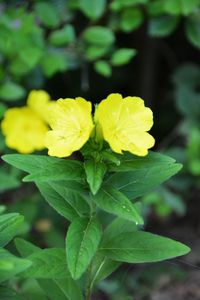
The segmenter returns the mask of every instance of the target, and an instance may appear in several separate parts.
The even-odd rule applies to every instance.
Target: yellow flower
[[[53,107],[48,110],[51,111],[50,118],[50,125],[52,130],[47,133],[46,138],[46,146],[49,150],[48,153],[50,156],[65,157],[70,156],[73,152],[78,150],[86,143],[89,138],[94,127],[91,114],[91,103],[80,97],[73,99],[68,98],[66,99],[59,99]]]
[[[148,154],[148,149],[154,146],[154,138],[146,131],[149,131],[153,124],[153,116],[152,111],[148,108],[144,106],[144,102],[141,98],[137,97],[127,97],[123,99],[120,94],[111,94],[98,105],[95,114],[95,118],[96,126],[99,127],[98,131],[101,130],[103,137],[109,144],[113,151],[118,153],[122,153],[122,150],[131,152],[133,154],[140,156],[144,156]]]
[[[47,124],[49,121],[49,107],[53,105],[56,102],[54,101],[50,101],[50,96],[46,91],[42,90],[33,90],[29,93],[27,101],[27,106],[29,107],[39,115],[41,119],[43,119]]]
[[[40,150],[44,149],[44,139],[45,135],[48,130],[48,127],[34,111],[27,107],[22,107],[20,108],[12,108],[7,110],[5,114],[4,118],[1,124],[3,134],[6,136],[6,145],[10,148],[15,149],[19,152],[25,154],[30,153],[36,150]]]

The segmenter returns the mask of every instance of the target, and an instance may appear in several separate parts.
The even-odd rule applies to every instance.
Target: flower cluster
[[[45,148],[45,136],[49,128],[47,124],[48,114],[48,107],[54,101],[50,101],[50,97],[46,91],[40,90],[38,91],[34,90],[29,93],[27,101],[27,106],[10,108],[6,112],[3,120],[1,126],[2,131],[6,138],[5,141],[7,146],[12,149],[16,149],[18,152],[26,154],[33,152],[36,150],[41,150]]]
[[[106,141],[114,152],[119,153],[127,151],[139,156],[144,156],[148,154],[148,149],[154,146],[154,139],[148,132],[151,128],[153,124],[153,115],[151,110],[144,105],[144,101],[138,97],[127,97],[123,98],[120,94],[115,93],[111,94],[97,105],[94,116],[92,114],[92,103],[80,97],[73,99],[69,98],[56,101],[49,101],[49,95],[43,91],[32,91],[29,96],[27,101],[28,107],[19,108],[15,108],[8,110],[2,123],[2,128],[3,132],[6,136],[6,142],[9,147],[14,148],[23,153],[27,153],[47,147],[49,156],[64,157],[70,156],[75,151],[79,150],[86,144],[89,139],[93,139],[97,143],[102,143],[102,139]],[[52,130],[48,130],[47,122],[51,129]]]
[[[96,135],[95,138],[97,141],[104,139],[110,146],[113,151],[118,153],[122,153],[122,151],[128,151],[136,155],[143,156],[147,155],[148,149],[154,146],[154,138],[146,131],[149,131],[153,124],[153,115],[151,110],[144,106],[144,102],[141,98],[135,97],[127,97],[123,99],[120,94],[110,94],[105,100],[101,101],[99,105],[96,108],[94,118],[92,118],[91,109],[91,102],[87,101],[82,98],[58,100],[52,111],[52,116],[49,123],[52,130],[47,133],[46,138],[46,146],[49,150],[48,154],[53,156],[62,157],[69,156],[72,152],[81,148],[88,140],[92,136]]]

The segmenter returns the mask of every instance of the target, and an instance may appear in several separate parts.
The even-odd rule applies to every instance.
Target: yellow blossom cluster
[[[42,127],[37,129],[35,123],[29,126],[39,131],[45,135],[43,143],[46,147],[50,156],[65,157],[82,148],[90,138],[94,138],[96,142],[105,140],[113,151],[117,153],[121,153],[127,151],[139,156],[144,156],[148,154],[148,149],[154,146],[154,138],[148,132],[151,128],[153,124],[153,115],[151,109],[144,106],[144,101],[138,97],[127,97],[123,98],[120,94],[113,93],[103,100],[96,107],[94,117],[92,114],[92,103],[80,97],[74,99],[68,98],[59,100],[50,104],[49,100],[34,99],[34,95],[29,94],[28,103],[29,108],[42,120],[48,123],[51,129],[46,134],[47,127],[42,131]],[[3,131],[8,139],[9,124],[8,120],[9,110],[2,124]],[[33,135],[32,140],[37,140],[38,144],[33,146],[32,149],[41,149],[42,144],[42,140]],[[20,152],[26,153],[24,143],[23,150],[18,147],[14,147],[14,140],[11,144],[8,140],[6,144],[15,148]],[[25,121],[20,123],[26,123]],[[41,142],[39,145],[39,139]],[[48,114],[47,112],[48,105]]]

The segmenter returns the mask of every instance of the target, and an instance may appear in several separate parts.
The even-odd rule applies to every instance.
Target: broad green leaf
[[[171,0],[164,0],[163,3],[165,11],[171,14],[176,15],[180,14],[187,15],[191,13],[197,9],[199,5],[199,0],[175,0],[177,1]]]
[[[103,244],[117,236],[122,233],[135,233],[133,232],[137,231],[137,227],[133,222],[120,218],[115,218],[114,221],[109,224],[106,228],[103,235],[102,244]]]
[[[98,251],[94,257],[92,261],[91,269],[91,273],[90,286],[92,288],[94,284],[106,278],[107,277],[117,269],[121,264],[121,262],[117,261],[115,261],[107,257],[103,251]]]
[[[73,207],[76,211],[79,216],[89,214],[90,212],[90,208],[85,199],[88,199],[88,191],[86,191],[84,185],[74,181],[62,181],[58,182],[51,182],[50,184],[53,189]]]
[[[25,300],[23,296],[22,298],[22,296],[17,294],[15,291],[10,289],[5,286],[0,286],[0,299],[5,300]]]
[[[53,45],[58,46],[62,46],[66,45],[75,41],[75,31],[73,26],[69,24],[60,29],[55,31],[53,31],[49,37],[49,42]]]
[[[20,255],[24,258],[25,258],[30,255],[36,252],[41,250],[40,248],[29,242],[21,238],[15,238],[14,243],[15,241],[15,245]]]
[[[0,191],[4,191],[15,188],[19,187],[21,183],[18,179],[11,174],[10,174],[4,170],[1,170],[0,173]]]
[[[126,196],[111,186],[107,185],[109,186],[102,186],[98,193],[94,196],[92,198],[95,203],[102,209],[109,213],[114,214],[120,217],[131,221],[136,223],[137,224],[143,224],[143,220],[136,208]]]
[[[123,65],[129,63],[132,58],[136,55],[137,51],[134,49],[125,48],[121,48],[121,49],[116,50],[113,54],[111,58],[111,61],[112,65],[117,66]]]
[[[0,214],[4,213],[6,210],[6,206],[4,205],[0,205]]]
[[[52,3],[48,2],[39,2],[37,3],[36,3],[34,8],[38,16],[44,25],[48,27],[53,28],[59,25],[60,20],[58,12],[56,8]]]
[[[23,271],[31,266],[31,261],[30,261],[26,259],[19,258],[13,255],[6,250],[4,249],[0,249],[0,283],[7,280],[12,278]]]
[[[102,230],[100,225],[98,221],[93,217],[91,218],[78,218],[71,223],[68,230],[66,240],[66,248],[68,267],[73,279],[78,279],[84,272],[87,268],[92,258],[95,254],[102,235]]]
[[[108,46],[115,42],[115,38],[114,34],[111,29],[101,26],[91,26],[84,31],[83,36],[84,40],[89,43],[92,44],[102,46]]]
[[[78,286],[70,277],[65,277],[67,278],[53,279],[37,279],[38,282],[40,286],[51,300],[76,300],[78,299],[83,300],[82,295],[80,290]],[[22,239],[17,238],[15,241],[16,248],[23,257],[26,257],[36,252],[42,250],[38,247],[37,247],[31,243],[26,241]]]
[[[107,169],[105,164],[102,162],[97,162],[94,160],[86,160],[84,164],[85,171],[86,173],[87,181],[90,187],[91,192],[92,192],[94,196],[98,191],[102,183],[104,175],[105,175]]]
[[[163,15],[155,18],[151,18],[148,24],[148,31],[149,35],[156,37],[164,37],[169,35],[174,31],[178,24],[180,18],[168,15],[164,16]]]
[[[50,183],[44,182],[39,182],[41,183],[36,183],[36,185],[42,195],[48,203],[51,206],[60,214],[70,221],[79,216],[79,215],[73,206],[67,202],[51,185],[51,181]]]
[[[100,74],[104,76],[105,77],[110,77],[112,74],[112,69],[110,65],[107,61],[102,60],[98,60],[100,61],[95,62],[94,67],[95,71]]]
[[[125,9],[122,13],[120,23],[120,27],[123,31],[128,32],[132,31],[136,29],[142,24],[143,20],[143,14],[141,10],[136,8],[128,8],[130,9]]]
[[[123,262],[134,263],[155,262],[164,260],[187,254],[190,250],[190,248],[183,244],[165,237],[160,236],[146,232],[140,232],[136,231],[132,233],[122,233],[107,242],[101,248],[106,254],[111,259]]]
[[[6,82],[1,84],[3,85],[0,86],[0,98],[5,101],[16,101],[24,97],[25,96],[25,92],[24,88],[16,83],[9,81]]]
[[[113,165],[110,170],[115,173],[111,174],[106,183],[113,186],[128,197],[133,199],[145,194],[150,191],[156,188],[160,184],[168,179],[175,174],[181,169],[182,165],[175,163],[175,160],[165,155],[154,152],[149,152],[148,156],[142,157],[135,156],[127,153],[121,155],[121,164],[118,166]]]
[[[44,181],[77,180],[81,180],[84,173],[83,163],[73,160],[66,160],[47,156],[43,155],[35,155],[9,154],[2,156],[2,159],[13,166],[31,174],[30,176],[26,176],[24,181]]]
[[[4,247],[5,245],[9,243],[9,241],[13,239],[13,237],[17,234],[19,229],[23,223],[24,219],[25,218],[17,213],[8,213],[10,214],[5,214],[0,216],[0,247]]]
[[[186,21],[186,35],[188,39],[195,47],[200,48],[200,22],[198,17],[192,16],[190,17],[188,17]]]
[[[64,278],[69,276],[68,268],[67,265],[66,261],[66,257],[64,249],[58,248],[50,248],[48,249],[38,250],[27,257],[28,260],[32,262],[32,263],[31,267],[19,275],[22,277],[25,278],[43,278],[47,279],[60,278]]]
[[[95,20],[101,17],[105,10],[106,4],[106,0],[79,0],[79,7],[84,14],[89,18],[93,20]]]

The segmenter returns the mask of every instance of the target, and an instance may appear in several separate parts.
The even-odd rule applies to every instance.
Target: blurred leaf
[[[117,190],[111,186],[103,186],[96,195],[92,197],[93,201],[102,209],[109,213],[114,214],[118,216],[127,220],[129,220],[136,223],[137,224],[143,224],[143,220],[133,204],[131,202],[125,195]]]
[[[41,63],[44,73],[47,77],[50,77],[54,75],[55,73],[67,70],[69,62],[68,64],[68,60],[67,57],[64,52],[60,52],[56,51],[58,52],[46,52],[44,56],[41,61]]]
[[[0,249],[0,283],[12,278],[16,275],[20,273],[29,267],[30,267],[31,263],[29,260],[19,258],[13,255],[6,250],[4,249]]]
[[[39,2],[35,4],[35,11],[37,15],[40,19],[44,25],[50,28],[53,28],[59,25],[60,21],[60,18],[57,10],[55,6],[49,2]]]
[[[186,20],[186,34],[188,39],[195,47],[200,48],[200,20],[198,18],[191,16]]]
[[[102,183],[104,175],[105,175],[107,169],[105,164],[102,162],[97,162],[94,160],[86,160],[84,164],[84,166],[86,174],[87,181],[90,187],[91,192],[92,192],[94,196],[98,191]]]
[[[1,103],[0,104],[0,120],[4,115],[4,114],[6,111],[7,110],[7,106],[5,104]]]
[[[66,245],[67,261],[69,269],[73,279],[78,279],[83,273],[87,268],[98,247],[101,238],[102,232],[101,226],[95,217],[89,218],[78,218],[73,221],[69,227],[67,234],[66,241]]]
[[[34,68],[37,64],[41,58],[43,54],[43,52],[40,48],[31,46],[30,48],[24,49],[21,51],[20,52],[19,56],[22,60],[28,67],[30,69]]]
[[[156,37],[164,37],[169,35],[174,31],[177,26],[179,19],[178,17],[161,15],[163,16],[158,16],[160,17],[150,19],[148,26],[148,31],[149,35]]]
[[[164,0],[164,7],[165,11],[171,14],[177,15],[180,14],[187,15],[191,13],[197,8],[199,4],[199,0],[175,0],[177,1],[171,0]]]
[[[75,41],[75,31],[73,26],[69,24],[67,25],[66,25],[61,29],[54,31],[53,31],[49,37],[49,42],[53,45],[58,46],[62,46],[66,45]]]
[[[131,199],[133,199],[146,194],[148,192],[156,188],[160,184],[168,179],[179,171],[183,166],[175,162],[175,160],[165,155],[150,151],[147,157],[140,157],[132,155],[128,153],[124,153],[119,159],[121,159],[121,164],[117,167],[113,165],[111,171],[118,172],[113,174],[106,180],[106,184],[112,185],[121,192]]]
[[[6,173],[6,170],[4,169],[3,168],[0,172],[0,192],[1,192],[12,189],[19,187],[21,183],[16,177],[11,174]]]
[[[114,33],[108,28],[100,26],[91,26],[84,31],[83,36],[84,40],[89,43],[96,45],[103,46],[108,46],[115,42],[115,38]]]
[[[28,256],[29,256],[34,253],[41,250],[40,248],[29,242],[21,238],[15,238],[14,243],[15,241],[15,245],[17,249],[17,250],[22,257],[25,258]]]
[[[193,89],[193,88],[198,87],[200,80],[200,70],[199,66],[193,63],[185,63],[177,68],[174,73],[172,78],[174,83],[177,85],[186,87],[186,86]]]
[[[165,8],[164,10],[163,0],[155,0],[152,2],[153,1],[148,1],[147,6],[146,8],[149,16],[152,17],[161,16],[159,15],[165,14]]]
[[[143,20],[143,15],[140,9],[134,8],[135,9],[130,8],[132,9],[127,9],[122,12],[120,23],[120,27],[123,31],[128,32],[132,31],[136,29],[142,24]]]
[[[32,263],[31,267],[26,270],[22,273],[21,272],[20,277],[25,278],[43,278],[47,279],[60,278],[64,278],[69,276],[68,268],[66,262],[66,258],[64,249],[58,248],[49,248],[51,249],[47,249],[39,250],[28,256],[27,259],[32,262]]]
[[[94,65],[95,71],[100,74],[104,76],[105,77],[110,77],[112,74],[112,69],[108,62],[107,62],[103,60],[101,60],[97,61]]]
[[[22,282],[20,285],[20,293],[24,296],[26,300],[36,300],[34,299],[41,300],[49,300],[42,289],[39,285],[37,281],[34,279],[30,278],[23,281]]]
[[[116,50],[113,54],[111,58],[111,61],[112,65],[117,66],[123,65],[129,63],[132,58],[136,55],[137,51],[134,49],[125,48],[121,48],[121,49]]]
[[[79,0],[78,5],[82,12],[89,18],[93,20],[95,20],[101,17],[103,14],[105,10],[106,4],[106,0]]]
[[[5,300],[26,300],[20,295],[19,295],[14,291],[4,286],[0,286],[0,299]]]
[[[190,250],[190,248],[183,244],[179,242],[160,236],[146,232],[136,231],[132,233],[124,233],[120,234],[104,244],[100,249],[105,252],[108,257],[114,260],[131,263],[135,263],[154,262],[160,261],[168,259],[187,254]]]
[[[106,54],[107,54],[107,53],[110,49],[109,47],[105,46],[106,47],[102,46],[104,47],[96,46],[90,46],[85,49],[85,54],[88,60],[92,61],[100,58]]]
[[[125,7],[128,7],[133,6],[139,4],[145,4],[150,0],[116,0],[112,1],[111,5],[111,9],[115,11],[118,11]]]
[[[18,234],[19,229],[23,223],[24,219],[25,218],[17,213],[8,213],[10,214],[6,214],[0,215],[0,247],[3,247],[9,243],[13,238],[15,236]]]
[[[0,86],[0,98],[5,101],[15,101],[20,99],[24,97],[25,95],[25,91],[23,87],[13,82],[9,81],[8,81],[4,83]]]

